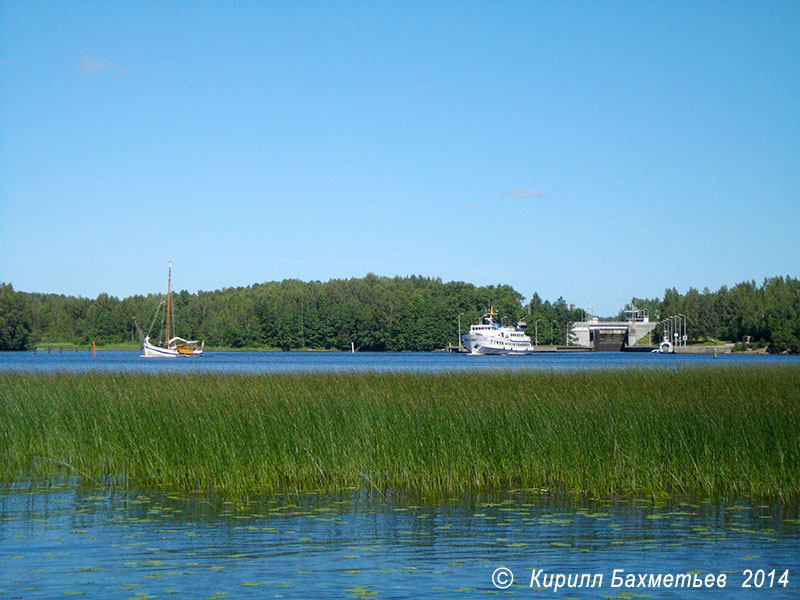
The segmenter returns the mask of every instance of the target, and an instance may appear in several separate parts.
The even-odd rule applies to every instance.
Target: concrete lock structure
[[[571,337],[577,345],[597,351],[621,351],[638,345],[638,341],[653,331],[657,324],[650,322],[647,310],[641,309],[631,306],[624,311],[625,321],[601,322],[594,316],[587,321],[575,322],[571,327]]]

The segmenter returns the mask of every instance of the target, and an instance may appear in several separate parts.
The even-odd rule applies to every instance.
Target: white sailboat
[[[168,285],[166,299],[159,304],[150,327],[151,331],[162,306],[166,306],[166,316],[165,321],[166,327],[164,339],[166,342],[162,345],[153,344],[150,340],[149,330],[147,336],[143,333],[135,318],[133,319],[142,344],[142,357],[149,357],[201,356],[204,351],[204,341],[189,340],[176,336],[170,338],[171,308],[171,260],[168,264]]]

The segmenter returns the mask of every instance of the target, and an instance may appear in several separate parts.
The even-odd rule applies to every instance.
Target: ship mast
[[[170,332],[169,328],[170,324],[170,310],[171,288],[171,261],[169,261],[168,266],[168,287],[167,294],[166,317],[166,332],[165,343],[164,348],[168,347],[170,336]]]

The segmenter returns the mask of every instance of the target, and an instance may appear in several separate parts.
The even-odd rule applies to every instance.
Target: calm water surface
[[[527,356],[474,356],[444,353],[296,352],[209,352],[198,358],[142,358],[138,351],[98,351],[95,358],[89,350],[57,352],[0,352],[0,370],[47,371],[63,370],[70,371],[101,370],[106,371],[170,372],[208,371],[238,373],[325,371],[401,371],[434,372],[482,369],[491,370],[514,370],[540,369],[557,370],[636,367],[653,368],[678,368],[702,365],[788,364],[800,367],[800,356],[788,356],[720,354],[716,360],[712,355],[668,355],[618,352],[544,353]]]
[[[796,507],[739,502],[727,503],[670,500],[660,504],[645,500],[604,502],[509,491],[493,497],[452,499],[432,504],[401,498],[369,497],[355,493],[336,497],[305,494],[257,499],[247,506],[169,492],[122,492],[105,489],[81,490],[74,485],[34,491],[18,485],[0,493],[0,595],[16,598],[55,598],[73,595],[97,598],[468,598],[494,594],[524,598],[796,598],[800,596],[800,524]],[[614,568],[630,573],[680,574],[685,572],[727,574],[726,589],[630,589],[610,587]],[[603,574],[602,588],[543,591],[529,587],[533,569],[552,574]],[[746,569],[788,572],[788,587],[742,588]],[[513,571],[516,583],[502,591],[492,585],[492,573],[501,566]]]
[[[523,598],[716,598],[769,599],[800,598],[800,522],[797,505],[746,501],[603,501],[506,490],[492,497],[454,499],[428,503],[405,497],[370,496],[359,492],[333,497],[309,493],[255,499],[247,507],[202,496],[147,490],[82,489],[73,484],[32,489],[21,483],[0,489],[0,598],[58,598],[75,595],[90,598],[469,598],[493,595]],[[317,371],[401,371],[434,372],[486,369],[688,368],[704,365],[786,364],[800,367],[800,357],[749,355],[662,355],[617,353],[546,354],[523,357],[478,357],[432,353],[307,353],[211,352],[199,359],[143,359],[137,352],[103,351],[97,352],[0,353],[0,371],[92,371],[267,373]],[[611,588],[613,570],[639,574],[727,574],[726,589]],[[602,587],[554,590],[530,587],[532,573],[541,569],[543,575],[602,574]],[[514,584],[504,590],[493,586],[492,574],[502,566],[514,572]],[[743,588],[747,569],[767,576],[761,587]],[[778,580],[787,571],[787,587]]]

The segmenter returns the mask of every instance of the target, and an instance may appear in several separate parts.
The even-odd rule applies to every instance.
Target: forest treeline
[[[529,302],[509,285],[481,286],[418,276],[388,278],[369,274],[365,277],[324,282],[289,280],[211,291],[173,293],[172,307],[176,320],[172,333],[185,338],[205,340],[207,346],[238,348],[323,349],[350,349],[351,343],[360,350],[427,351],[457,343],[459,315],[463,333],[492,305],[506,324],[527,321],[527,333],[541,344],[564,344],[570,323],[587,318],[583,308],[570,309],[562,297],[551,303],[534,293]],[[110,344],[136,340],[133,317],[155,342],[162,334],[164,311],[162,294],[137,295],[121,299],[102,293],[96,299],[15,291],[10,283],[0,283],[0,350],[25,349],[39,343]],[[778,351],[800,352],[800,280],[775,276],[761,283],[747,282],[713,292],[691,289],[683,295],[673,288],[666,291],[663,299],[632,299],[638,308],[648,309],[651,320],[677,314],[687,315],[689,341],[710,339],[741,340],[746,334]]]
[[[651,320],[682,314],[687,317],[689,341],[714,339],[738,342],[749,336],[756,342],[768,347],[773,352],[783,352],[800,353],[800,280],[788,276],[767,278],[760,286],[753,281],[740,283],[730,288],[723,286],[714,293],[707,288],[701,292],[691,287],[685,294],[680,294],[674,287],[666,290],[663,299],[632,299],[637,307],[649,309]]]

